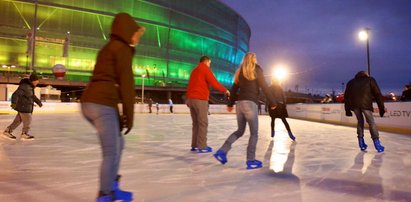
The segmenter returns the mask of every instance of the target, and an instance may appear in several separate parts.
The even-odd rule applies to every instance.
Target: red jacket
[[[187,92],[187,97],[188,99],[192,99],[209,100],[210,86],[210,85],[215,89],[221,92],[225,93],[227,90],[224,86],[217,81],[211,70],[208,66],[203,63],[199,63],[199,64],[191,73],[188,85]]]

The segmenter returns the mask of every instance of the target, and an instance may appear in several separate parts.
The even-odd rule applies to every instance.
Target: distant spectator
[[[171,98],[169,100],[170,113],[173,113],[173,102]]]
[[[149,113],[152,113],[152,107],[153,101],[150,97],[148,101]]]
[[[404,101],[411,101],[411,85],[405,85],[404,87],[404,91],[402,93],[401,99],[399,100]]]
[[[156,113],[158,116],[159,112],[159,103],[157,101],[156,106]]]
[[[321,103],[329,103],[333,102],[333,101],[332,97],[328,94],[326,94],[326,95],[321,101]]]

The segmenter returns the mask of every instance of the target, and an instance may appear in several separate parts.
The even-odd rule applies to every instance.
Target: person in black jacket
[[[32,118],[33,107],[35,102],[38,106],[42,107],[42,102],[35,96],[34,89],[39,82],[39,80],[36,74],[31,74],[29,78],[25,78],[20,81],[18,89],[12,94],[11,107],[18,112],[14,120],[6,129],[3,133],[3,137],[6,137],[13,140],[16,140],[16,137],[11,132],[18,127],[22,122],[23,124],[21,139],[24,140],[30,140],[34,139],[34,136],[28,134]]]
[[[411,101],[411,86],[409,85],[405,85],[404,88],[404,92],[403,90],[401,98],[400,100],[403,101]]]
[[[294,141],[295,141],[295,137],[292,133],[289,125],[286,119],[287,116],[288,118],[288,112],[286,108],[286,102],[284,93],[279,81],[277,79],[273,79],[270,88],[271,92],[276,100],[281,101],[281,103],[277,105],[278,106],[274,109],[269,109],[269,114],[271,118],[271,137],[275,137],[275,120],[276,118],[280,118],[284,124],[288,132],[289,137]]]
[[[384,104],[380,90],[375,79],[369,76],[367,72],[361,71],[356,74],[354,79],[350,80],[347,84],[345,94],[345,100],[344,102],[345,106],[346,116],[352,116],[352,112],[353,110],[358,121],[357,126],[357,130],[359,146],[361,151],[365,151],[367,147],[364,140],[364,115],[366,120],[369,125],[369,129],[376,149],[379,152],[384,152],[384,147],[380,143],[378,130],[373,116],[373,100],[377,101],[380,117],[384,117],[385,109]]]
[[[247,53],[244,58],[240,67],[236,72],[234,78],[234,83],[230,92],[230,100],[227,109],[230,113],[233,109],[234,102],[237,100],[236,105],[236,112],[238,129],[230,135],[222,146],[213,156],[224,165],[227,161],[226,153],[231,149],[231,145],[244,134],[247,122],[250,129],[250,137],[247,149],[247,155],[246,160],[247,169],[262,168],[262,162],[255,159],[255,155],[258,138],[258,115],[259,89],[261,88],[266,96],[268,97],[270,105],[273,109],[277,106],[277,102],[271,94],[265,81],[263,71],[257,63],[257,59],[255,53]],[[238,97],[236,91],[240,91]]]

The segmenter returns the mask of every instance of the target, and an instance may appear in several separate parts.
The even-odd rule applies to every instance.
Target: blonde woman
[[[236,110],[238,129],[230,135],[223,145],[213,156],[224,165],[227,161],[227,154],[230,149],[232,144],[244,134],[246,125],[248,123],[250,130],[250,137],[247,149],[247,162],[246,160],[247,169],[254,169],[262,167],[262,162],[255,159],[255,155],[258,138],[258,105],[259,89],[261,88],[266,96],[272,104],[269,108],[274,109],[277,102],[272,95],[264,79],[263,71],[257,63],[257,59],[255,53],[247,53],[243,59],[243,61],[239,68],[236,72],[234,78],[234,83],[230,92],[230,100],[227,109],[230,113],[236,100]],[[239,94],[237,96],[237,90],[240,90]]]

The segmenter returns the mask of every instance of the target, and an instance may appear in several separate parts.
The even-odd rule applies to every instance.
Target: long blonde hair
[[[251,52],[248,52],[244,57],[242,63],[238,69],[237,70],[234,76],[234,81],[237,85],[238,84],[239,78],[239,74],[242,68],[243,76],[248,80],[252,80],[256,79],[255,69],[256,65],[256,54]]]

